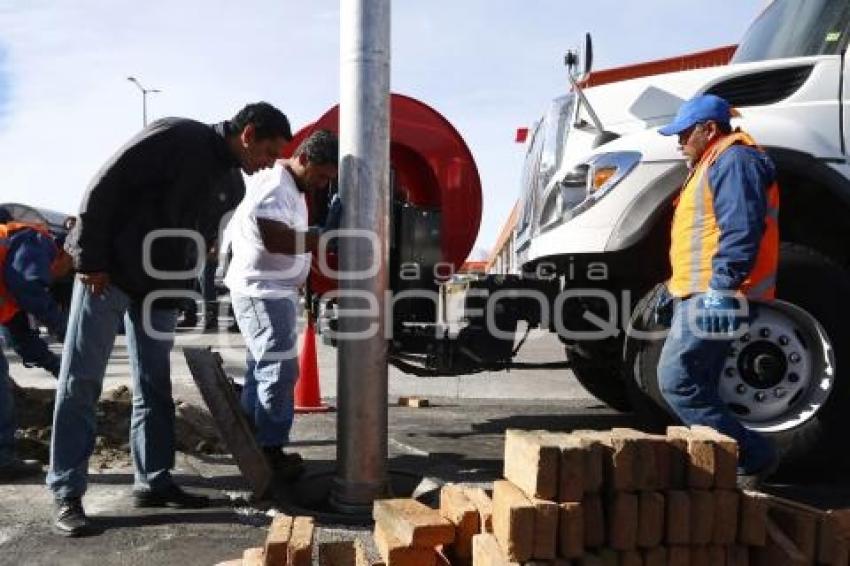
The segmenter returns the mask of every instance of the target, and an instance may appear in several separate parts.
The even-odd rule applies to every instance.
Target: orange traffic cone
[[[315,328],[312,316],[308,315],[308,320],[304,336],[302,348],[299,358],[299,376],[295,388],[295,411],[299,413],[326,412],[332,408],[322,404],[321,400],[315,338]]]

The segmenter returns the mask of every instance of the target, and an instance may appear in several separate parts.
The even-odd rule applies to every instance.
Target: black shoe
[[[203,495],[197,495],[186,492],[176,484],[170,484],[167,488],[155,490],[145,489],[133,489],[134,506],[138,508],[159,507],[167,507],[181,509],[191,509],[204,508],[209,505],[209,498]]]
[[[67,537],[75,537],[82,536],[91,532],[91,524],[83,509],[81,498],[75,498],[57,499],[55,516],[53,524],[53,531],[57,534]]]
[[[284,481],[294,481],[304,473],[304,464],[303,459],[298,453],[284,453],[280,447],[263,447],[263,451],[275,475],[280,479]]]
[[[6,464],[0,466],[0,482],[12,481],[24,478],[36,476],[42,474],[42,467],[39,461],[31,460],[21,460],[16,458]]]

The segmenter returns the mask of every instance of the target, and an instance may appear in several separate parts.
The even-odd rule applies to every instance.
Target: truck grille
[[[724,98],[733,106],[755,106],[775,103],[787,98],[799,89],[810,75],[813,68],[811,65],[805,65],[760,72],[727,80],[711,87],[707,92]]]

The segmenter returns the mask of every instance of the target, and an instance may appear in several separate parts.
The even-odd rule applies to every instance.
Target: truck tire
[[[616,353],[604,351],[600,352],[590,350],[583,345],[572,345],[567,347],[567,356],[570,368],[579,384],[589,393],[597,399],[614,409],[621,412],[627,412],[631,410],[631,404],[622,375],[622,365]]]
[[[835,447],[843,443],[842,437],[850,425],[850,351],[850,275],[843,267],[816,251],[797,244],[783,243],[781,247],[777,286],[777,301],[764,305],[756,305],[750,333],[735,340],[732,353],[720,381],[721,397],[746,426],[772,438],[783,455],[783,471],[792,474],[820,465],[822,470],[836,470],[850,463]],[[659,428],[673,419],[658,387],[657,366],[664,340],[630,340],[625,347],[625,365],[631,375],[627,387],[635,412],[648,428]],[[649,320],[655,289],[641,301],[635,311],[632,324],[639,329],[659,329]],[[755,355],[772,356],[781,365],[768,379],[749,370]]]

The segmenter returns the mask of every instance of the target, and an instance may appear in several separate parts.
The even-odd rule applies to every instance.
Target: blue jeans
[[[732,341],[728,338],[698,336],[695,322],[695,312],[699,295],[684,300],[676,306],[669,333],[662,350],[658,367],[658,375],[661,392],[669,405],[684,424],[691,425],[706,425],[735,439],[739,446],[739,473],[749,474],[761,470],[775,458],[775,449],[770,441],[761,435],[744,427],[719,396],[718,384]]]
[[[57,498],[80,497],[86,492],[88,461],[93,451],[96,433],[95,408],[101,392],[106,368],[118,329],[123,317],[132,377],[133,400],[130,434],[130,441],[135,471],[134,487],[138,489],[163,489],[173,482],[169,471],[174,465],[174,406],[171,393],[170,360],[176,316],[175,309],[151,309],[149,313],[150,327],[168,337],[154,337],[144,331],[142,303],[133,300],[115,286],[108,287],[103,295],[95,296],[77,280],[74,285],[55,403],[49,471],[46,482]]]
[[[289,441],[289,435],[294,417],[294,388],[298,375],[296,316],[297,295],[293,292],[291,296],[276,298],[257,298],[231,293],[233,308],[240,331],[246,342],[247,367],[241,401],[244,412],[255,427],[257,442],[264,447],[285,446]]]
[[[8,363],[3,352],[2,345],[0,345],[0,466],[10,463],[15,457],[15,451],[14,440],[16,425],[14,409],[14,400],[11,388],[12,384],[9,373]]]

